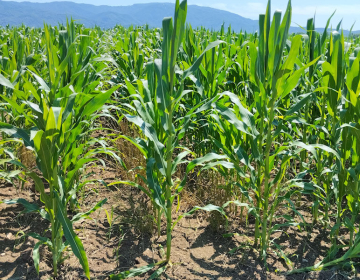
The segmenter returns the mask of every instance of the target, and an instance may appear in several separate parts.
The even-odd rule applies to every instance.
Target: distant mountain
[[[299,27],[290,27],[290,32],[293,33],[305,33],[307,32],[303,29]],[[315,28],[316,31],[322,35],[325,29],[323,28]],[[348,30],[343,30],[345,36],[349,35],[350,31]],[[360,34],[360,30],[358,31],[352,31],[352,34]],[[329,27],[328,30],[328,35],[331,31],[335,31],[336,29],[331,30],[331,27]],[[341,32],[340,30],[339,32]]]
[[[71,2],[60,2],[42,3],[22,2],[0,1],[0,25],[5,26],[8,24],[13,25],[19,25],[23,24],[34,27],[42,27],[44,22],[53,25],[65,22],[67,17],[75,19],[89,27],[96,25],[106,28],[110,28],[118,24],[125,26],[134,25],[141,25],[148,24],[152,27],[161,27],[163,18],[173,16],[174,12],[174,4],[170,3],[160,3],[138,4],[127,6],[97,6],[86,4],[79,4]],[[204,26],[209,29],[219,29],[224,21],[227,27],[230,24],[235,31],[245,30],[252,33],[258,29],[258,21],[245,18],[233,13],[221,10],[193,5],[189,5],[188,10],[187,21],[194,27]]]
[[[0,25],[4,26],[8,25],[19,25],[23,24],[33,27],[42,27],[45,22],[52,25],[65,22],[67,18],[72,18],[90,27],[97,25],[103,28],[110,28],[118,24],[122,25],[126,27],[130,25],[142,25],[147,24],[151,27],[161,27],[163,18],[173,16],[174,12],[174,3],[159,3],[137,4],[129,6],[97,6],[86,4],[81,4],[65,1],[46,3],[20,2],[6,1],[0,0]],[[230,12],[207,7],[193,5],[189,5],[188,10],[187,21],[194,27],[198,27],[203,26],[208,29],[219,30],[224,22],[226,27],[231,24],[233,30],[237,32],[241,30],[251,32],[258,30],[258,21],[246,18]],[[299,27],[291,27],[290,32],[301,33],[305,32]],[[360,30],[353,33],[359,34]],[[347,35],[349,31],[343,31]],[[321,28],[317,31],[322,32]]]

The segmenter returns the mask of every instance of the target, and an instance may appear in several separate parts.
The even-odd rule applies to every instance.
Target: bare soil
[[[358,275],[345,268],[336,268],[327,271],[307,273],[286,276],[282,273],[291,269],[282,258],[270,249],[267,269],[259,259],[259,253],[253,246],[253,221],[249,218],[248,225],[235,216],[230,221],[226,232],[219,218],[219,226],[214,227],[214,215],[199,211],[193,215],[182,219],[173,230],[172,264],[159,279],[295,279],[360,279]],[[88,185],[80,200],[83,211],[89,210],[101,199],[108,198],[107,204],[101,209],[92,214],[93,220],[84,220],[76,224],[76,230],[85,247],[91,271],[92,279],[108,279],[110,274],[114,274],[162,260],[166,250],[165,239],[165,228],[162,229],[162,235],[159,239],[152,226],[151,211],[147,199],[138,190],[123,186],[107,188],[100,184]],[[37,215],[30,213],[22,213],[23,207],[19,205],[9,205],[2,203],[0,207],[0,279],[51,279],[52,272],[50,255],[45,247],[41,248],[40,275],[36,273],[32,259],[32,249],[36,240],[23,235],[31,231],[43,235],[49,225]],[[307,267],[313,265],[325,257],[330,244],[329,235],[322,227],[316,226],[307,232],[294,227],[286,228],[286,231],[275,232],[272,237],[293,263],[293,268]],[[30,187],[20,190],[11,185],[3,183],[0,186],[0,200],[18,198],[24,198],[31,202],[39,203],[39,197]],[[57,279],[85,279],[78,261],[69,251],[69,257],[60,269],[60,274]],[[94,167],[90,178],[103,178],[108,183],[116,180],[117,170]],[[192,194],[185,191],[183,200],[178,213],[173,213],[174,217],[193,208]],[[114,219],[111,229],[106,217],[105,208],[110,214],[113,207]],[[305,206],[302,212],[305,218],[311,218]],[[148,279],[151,273],[133,278],[136,279]],[[237,233],[230,237],[224,237],[224,233]]]

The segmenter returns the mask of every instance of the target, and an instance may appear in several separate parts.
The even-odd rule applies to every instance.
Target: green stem
[[[169,264],[171,255],[171,242],[172,238],[171,234],[172,222],[172,204],[171,199],[172,177],[171,179],[172,171],[172,159],[173,151],[172,147],[173,135],[172,126],[173,120],[173,89],[174,85],[175,63],[176,56],[175,49],[175,40],[177,24],[177,20],[175,17],[175,23],[174,30],[172,36],[171,54],[170,65],[170,77],[169,90],[170,100],[167,108],[168,114],[167,126],[168,134],[166,149],[167,160],[166,173],[166,187],[165,196],[167,207],[166,215],[167,225],[167,237],[166,245],[167,247],[166,260]]]
[[[53,248],[52,249],[53,269],[54,273],[54,277],[57,277],[57,267],[58,263],[57,258],[57,250],[58,252],[57,243],[57,238],[56,219],[55,217],[56,213],[57,207],[53,192],[51,192],[51,195],[53,203],[53,213],[49,214],[54,216],[52,217],[51,221],[51,225],[52,241]]]
[[[1,112],[2,122],[6,123],[5,117],[4,115],[4,111]],[[5,132],[2,132],[2,139],[3,141],[6,140],[6,136]],[[7,171],[7,165],[8,164],[4,163],[4,171]]]
[[[158,233],[158,237],[162,236],[161,235],[161,213],[162,215],[161,210],[161,209],[159,206],[157,216],[157,223]]]
[[[166,182],[167,180],[165,198],[166,198],[167,208],[166,216],[167,220],[167,248],[166,261],[170,263],[171,247],[171,243],[172,213],[171,193],[172,181],[171,177],[172,165],[172,112],[172,105],[170,105],[169,117],[168,122],[168,129],[169,133],[167,145],[167,163]]]
[[[257,200],[257,206],[259,210],[261,207],[261,185],[262,181],[261,179],[262,165],[260,161],[258,164],[257,187],[257,191],[258,193]],[[264,129],[264,115],[262,114],[260,125],[260,131],[259,138],[258,142],[259,152],[262,151],[262,145]],[[255,240],[254,244],[256,248],[258,244],[258,240],[260,236],[259,227],[260,221],[258,217],[256,217],[255,224]],[[260,210],[259,212],[259,217],[260,217]]]
[[[271,229],[272,225],[273,218],[275,214],[276,208],[277,210],[277,205],[275,204],[273,204],[270,210],[269,221],[268,227]],[[281,184],[276,184],[275,188],[276,190],[275,196],[274,197],[274,201],[278,201],[278,199],[280,192],[281,188]],[[267,234],[266,243],[267,245],[269,242],[269,240],[270,234]]]
[[[264,194],[263,214],[262,221],[262,238],[261,242],[262,246],[262,257],[266,263],[267,242],[268,210],[269,199],[270,185],[270,151],[272,143],[272,123],[274,119],[274,105],[277,94],[274,90],[273,96],[270,102],[270,111],[268,124],[266,141],[265,158],[265,171]]]

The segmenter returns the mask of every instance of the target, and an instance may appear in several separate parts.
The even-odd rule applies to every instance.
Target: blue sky
[[[354,30],[360,30],[360,0],[354,0],[292,0],[293,11],[292,24],[294,27],[298,24],[304,26],[306,25],[306,20],[311,17],[312,17],[316,11],[316,27],[324,27],[329,16],[336,10],[337,11],[332,21],[332,25],[335,27],[340,20],[343,19],[343,29],[349,29],[356,20]],[[229,11],[251,19],[257,19],[259,14],[265,12],[267,0],[192,0],[188,0],[188,5],[196,5],[207,6]],[[96,5],[131,5],[135,3],[164,2],[175,2],[175,0],[100,0],[72,0],[72,2],[93,4]],[[272,12],[278,9],[284,11],[288,1],[286,0],[272,0]],[[53,2],[50,0],[26,0],[33,2]]]

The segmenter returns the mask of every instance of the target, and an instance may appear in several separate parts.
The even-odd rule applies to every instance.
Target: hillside
[[[174,15],[174,4],[166,3],[137,4],[129,6],[97,6],[85,4],[79,4],[71,2],[35,3],[25,2],[0,1],[0,25],[4,26],[8,24],[13,25],[20,25],[23,23],[28,26],[39,27],[43,26],[44,22],[54,25],[65,21],[67,17],[71,17],[90,27],[97,25],[106,28],[110,28],[117,24],[128,26],[132,24],[137,25],[141,25],[148,24],[152,27],[161,27],[162,18]],[[187,20],[194,27],[203,26],[209,29],[219,29],[223,22],[227,25],[231,24],[234,30],[238,31],[243,30],[251,32],[256,31],[258,26],[258,21],[245,18],[229,12],[201,6],[189,5]]]
[[[87,4],[81,4],[65,1],[44,3],[4,1],[0,0],[0,26],[15,26],[23,24],[33,27],[42,27],[45,22],[52,25],[65,22],[67,18],[72,18],[84,24],[89,27],[99,26],[103,28],[110,28],[118,24],[127,27],[131,25],[142,25],[147,24],[151,27],[161,27],[163,17],[173,16],[174,4],[170,3],[158,3],[136,4],[129,6],[110,6],[102,5],[98,6]],[[208,29],[219,30],[224,22],[226,27],[231,24],[233,30],[237,32],[241,30],[249,32],[255,32],[258,28],[258,21],[246,18],[230,12],[212,8],[194,5],[189,5],[188,10],[187,21],[194,27],[198,27],[202,26]],[[289,32],[301,33],[305,32],[299,27],[291,27]],[[322,32],[324,28],[317,28],[317,32]],[[350,31],[344,30],[346,36]],[[359,30],[352,33],[360,34]]]

